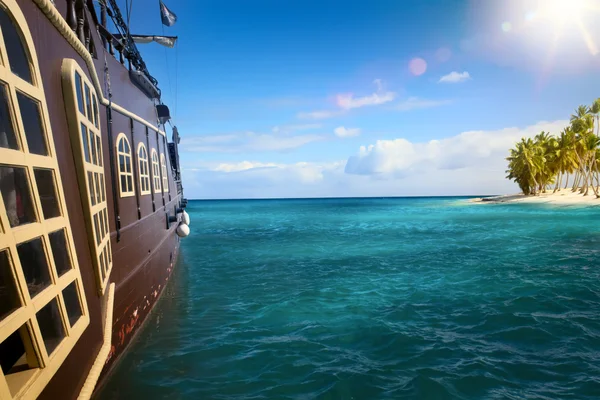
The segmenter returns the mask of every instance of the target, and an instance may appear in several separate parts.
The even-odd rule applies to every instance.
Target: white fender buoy
[[[190,229],[188,225],[182,222],[177,226],[176,233],[179,237],[186,237],[189,235],[190,231]]]
[[[190,224],[190,218],[188,213],[184,210],[182,213],[182,222],[187,225],[189,226]]]

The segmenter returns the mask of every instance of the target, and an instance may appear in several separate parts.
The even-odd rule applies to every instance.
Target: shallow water
[[[146,326],[97,398],[104,399],[411,399],[596,399],[600,397],[600,207],[554,207],[535,205],[474,205],[455,198],[414,198],[410,199],[340,199],[189,202],[192,234],[182,241],[180,259],[172,279]]]

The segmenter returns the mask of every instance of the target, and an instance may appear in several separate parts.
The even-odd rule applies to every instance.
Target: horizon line
[[[335,199],[376,199],[421,198],[466,198],[487,197],[502,196],[497,194],[487,194],[485,195],[435,195],[429,196],[425,195],[403,196],[342,196],[320,197],[275,197],[253,198],[190,198],[189,201],[236,201],[259,200],[312,200]]]

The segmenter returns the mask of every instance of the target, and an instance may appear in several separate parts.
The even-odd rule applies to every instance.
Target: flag
[[[167,36],[145,35],[138,35],[132,34],[128,36],[136,43],[141,44],[145,44],[155,42],[166,47],[173,48],[178,38],[177,36]],[[123,39],[124,36],[119,34],[114,34],[113,36],[118,39]]]
[[[160,5],[161,19],[163,24],[167,26],[172,26],[176,23],[177,19],[177,18],[176,14],[175,14],[167,8],[165,4],[160,0],[159,1]]]
[[[166,47],[173,48],[177,39],[177,36],[155,36],[135,35],[131,35],[131,37],[135,43],[141,43],[145,44],[148,43],[155,42]]]

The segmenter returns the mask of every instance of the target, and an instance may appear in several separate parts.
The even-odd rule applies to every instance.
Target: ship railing
[[[101,39],[103,47],[123,65],[128,61],[128,68],[142,73],[156,91],[160,93],[157,80],[151,76],[135,44],[129,36],[127,26],[118,8],[115,0],[64,0],[63,4],[54,4],[60,12],[64,12],[66,22],[89,52],[96,59],[99,55],[92,39],[92,29],[96,28]],[[108,31],[108,16],[112,20],[117,30],[123,34],[118,37]],[[94,4],[96,2],[99,7],[100,20]]]
[[[114,57],[119,60],[121,64],[125,65],[125,59],[130,60],[129,55],[122,41],[117,38],[113,35],[103,26],[99,24],[98,29],[102,40],[104,48]],[[131,65],[128,66],[131,68]]]
[[[82,44],[83,44],[91,55],[95,58],[97,58],[97,54],[94,43],[91,39],[91,25],[87,18],[88,4],[83,0],[66,0],[66,11],[65,20],[69,26],[77,36]]]

